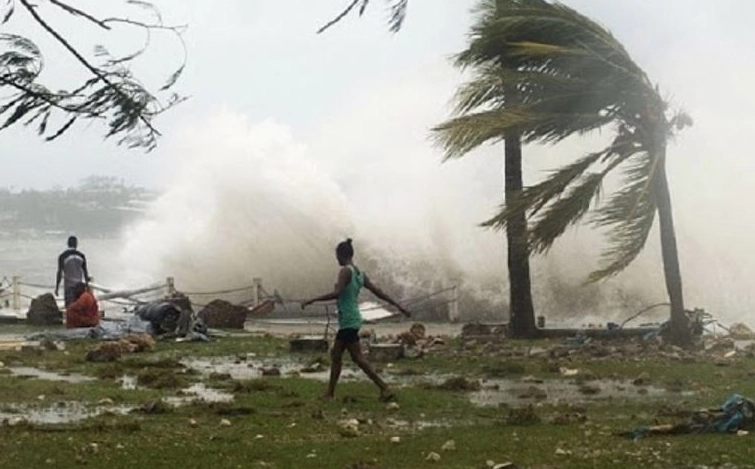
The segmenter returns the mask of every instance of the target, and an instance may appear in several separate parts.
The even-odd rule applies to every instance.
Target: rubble
[[[199,312],[198,316],[204,323],[207,327],[220,328],[243,329],[249,311],[246,307],[233,304],[224,300],[217,299],[212,301]]]
[[[58,307],[54,296],[50,293],[45,293],[32,300],[27,313],[27,324],[34,325],[59,325],[63,323],[63,314]]]
[[[98,343],[96,346],[87,351],[85,358],[87,361],[98,362],[107,362],[116,361],[120,359],[123,354],[134,353],[149,351],[153,349],[155,343],[153,338],[149,334],[143,333],[137,334],[129,334],[117,341],[106,341]]]

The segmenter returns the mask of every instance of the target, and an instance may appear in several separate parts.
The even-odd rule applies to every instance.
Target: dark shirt
[[[79,283],[86,283],[87,268],[85,255],[76,249],[70,248],[60,254],[58,261],[58,269],[62,273],[64,281],[64,288],[70,288]]]

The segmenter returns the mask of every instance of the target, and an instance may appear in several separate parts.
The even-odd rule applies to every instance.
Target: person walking
[[[359,339],[359,330],[363,321],[359,308],[358,297],[363,286],[380,299],[394,306],[406,317],[410,317],[410,312],[376,286],[363,271],[353,263],[354,251],[351,238],[336,245],[336,259],[341,267],[336,284],[333,291],[302,302],[302,309],[315,302],[337,300],[338,316],[338,331],[331,352],[331,364],[329,382],[323,398],[328,399],[333,399],[335,395],[335,389],[342,370],[342,359],[344,351],[348,350],[353,362],[380,388],[380,399],[385,402],[396,398],[389,387],[377,373],[363,355]]]

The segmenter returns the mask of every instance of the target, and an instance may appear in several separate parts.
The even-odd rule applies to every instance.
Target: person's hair
[[[67,243],[68,247],[73,248],[77,247],[77,245],[78,241],[76,236],[69,236]]]
[[[354,255],[354,250],[352,244],[352,240],[353,239],[349,238],[344,241],[338,244],[336,248],[336,253],[339,258],[346,259],[352,258]]]

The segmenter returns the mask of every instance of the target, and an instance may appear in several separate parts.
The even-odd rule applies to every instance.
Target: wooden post
[[[256,278],[253,278],[253,302],[254,306],[255,306],[259,305],[260,301],[260,297],[262,280],[261,278],[254,277]]]
[[[459,297],[458,288],[455,284],[451,290],[451,298],[449,302],[449,309],[448,313],[450,322],[457,322],[459,319],[459,311],[458,307]]]
[[[166,281],[167,291],[168,296],[174,296],[176,292],[174,280],[174,277],[170,276],[171,277],[166,277]]]
[[[20,299],[21,299],[20,284],[20,276],[12,276],[12,309],[18,312],[21,308],[21,304]]]

